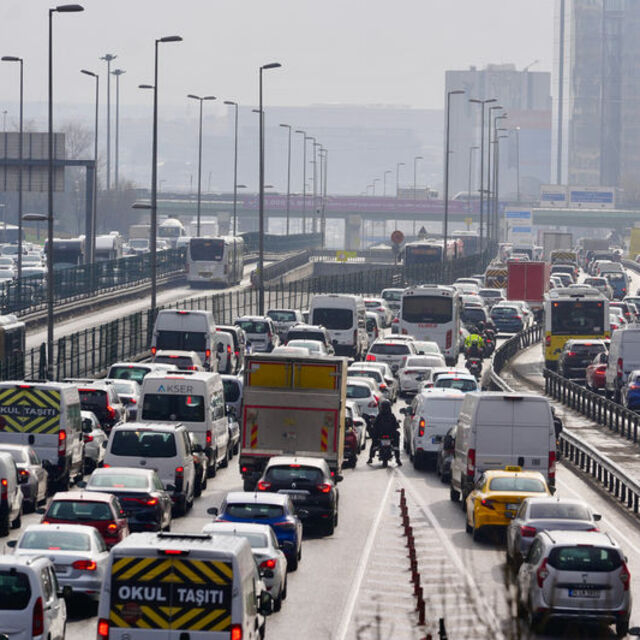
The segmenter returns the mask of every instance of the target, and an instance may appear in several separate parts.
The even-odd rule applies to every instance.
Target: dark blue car
[[[302,534],[302,523],[295,513],[295,509],[289,495],[274,493],[229,492],[224,499],[219,510],[212,508],[207,512],[217,515],[216,522],[249,522],[270,525],[275,533],[282,551],[287,559],[288,571],[296,570],[301,556]]]
[[[635,370],[629,374],[627,382],[622,389],[622,402],[625,407],[631,410],[640,410],[640,371]]]
[[[523,329],[524,323],[520,309],[518,307],[498,304],[494,306],[491,311],[491,317],[496,327],[498,333],[517,333]]]

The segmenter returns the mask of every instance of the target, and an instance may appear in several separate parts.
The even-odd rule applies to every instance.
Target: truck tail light
[[[539,588],[543,587],[544,580],[549,576],[549,571],[547,567],[547,558],[544,558],[542,563],[536,572],[537,583]]]
[[[550,481],[555,481],[556,469],[556,450],[550,450],[548,458],[548,475]]]
[[[527,526],[528,525],[523,525],[520,527],[520,531],[521,537],[526,538],[532,538],[536,536],[537,531],[535,527]]]
[[[98,623],[97,630],[97,640],[109,640],[109,621],[106,619],[100,619]]]
[[[60,429],[58,436],[58,456],[63,458],[66,454],[66,443],[67,435],[65,430]]]
[[[446,349],[450,349],[452,345],[452,330],[448,330],[446,334],[446,343],[445,347]]]
[[[154,355],[155,355],[157,351],[157,347],[153,346],[151,348],[151,354]]]
[[[232,351],[231,346],[229,345],[227,345],[227,351],[228,357],[231,357]]]
[[[212,442],[212,434],[211,430],[207,430],[206,433],[206,446],[209,447],[211,446]]]
[[[265,481],[259,481],[256,486],[259,491],[267,491],[271,488],[272,484],[272,483]]]
[[[419,422],[418,433],[419,437],[423,437],[424,435],[426,423],[424,419],[425,418],[421,418]]]
[[[184,467],[180,466],[175,469],[175,484],[176,490],[181,491],[182,489],[184,477]]]
[[[623,358],[618,358],[617,363],[617,378],[621,378],[623,374]]]
[[[467,478],[473,478],[475,472],[475,468],[476,454],[475,449],[469,449],[467,459]]]
[[[7,478],[2,478],[0,481],[0,501],[5,502],[9,501],[8,500],[8,482]]]
[[[242,640],[243,638],[243,632],[242,625],[238,624],[233,624],[231,628],[230,640]]]
[[[83,571],[96,571],[97,565],[95,561],[85,560],[78,560],[72,563],[72,568]]]
[[[620,571],[619,577],[622,583],[623,583],[623,587],[624,591],[628,591],[630,586],[630,580],[631,576],[627,566],[625,562],[623,562]]]
[[[43,605],[42,598],[38,597],[34,605],[33,611],[32,622],[32,636],[38,636],[43,634],[44,630],[44,620]]]

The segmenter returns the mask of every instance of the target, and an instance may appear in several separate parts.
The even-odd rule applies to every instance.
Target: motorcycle
[[[479,381],[482,373],[482,358],[470,357],[466,359],[465,365],[469,372]]]
[[[495,349],[495,339],[491,336],[487,335],[484,339],[484,357],[490,357],[493,353]]]
[[[390,436],[382,436],[379,443],[377,453],[379,459],[381,460],[383,468],[386,468],[393,455],[393,445]]]

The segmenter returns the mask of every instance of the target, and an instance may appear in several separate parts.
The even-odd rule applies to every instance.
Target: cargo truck
[[[325,458],[333,475],[341,471],[344,445],[347,362],[344,358],[273,355],[262,354],[247,357],[245,363],[240,455],[239,464],[245,491],[253,490],[269,458],[280,455],[294,455]]]
[[[523,300],[527,302],[533,311],[537,321],[541,319],[543,312],[545,294],[549,287],[550,265],[545,262],[508,262],[507,300]]]
[[[573,243],[573,238],[571,233],[561,232],[545,232],[543,236],[543,241],[544,259],[549,262],[551,262],[552,252],[559,250],[572,251]],[[575,261],[575,252],[573,258]]]

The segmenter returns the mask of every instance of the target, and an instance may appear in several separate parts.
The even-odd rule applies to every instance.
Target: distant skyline
[[[214,94],[220,99],[210,107],[217,113],[227,108],[221,102],[227,98],[245,104],[257,103],[258,65],[277,60],[284,68],[268,72],[265,78],[265,104],[300,107],[309,104],[383,104],[422,108],[442,108],[445,70],[510,62],[521,68],[539,59],[534,69],[551,71],[553,56],[553,0],[400,0],[392,5],[382,0],[327,0],[321,5],[310,0],[238,0],[230,2],[199,0],[177,3],[166,0],[85,0],[83,13],[54,16],[55,102],[90,104],[93,98],[93,83],[79,73],[82,67],[99,73],[105,89],[106,63],[99,60],[106,52],[119,55],[111,67],[127,70],[121,79],[121,106],[150,105],[150,96],[136,86],[153,81],[153,40],[159,36],[179,34],[185,41],[160,46],[160,79],[161,107],[184,105],[187,93]],[[45,101],[47,89],[47,10],[56,4],[42,0],[3,0],[0,6],[2,33],[0,55],[17,55],[25,58],[25,103]],[[0,110],[8,109],[17,100],[17,68],[4,62],[0,67]]]

